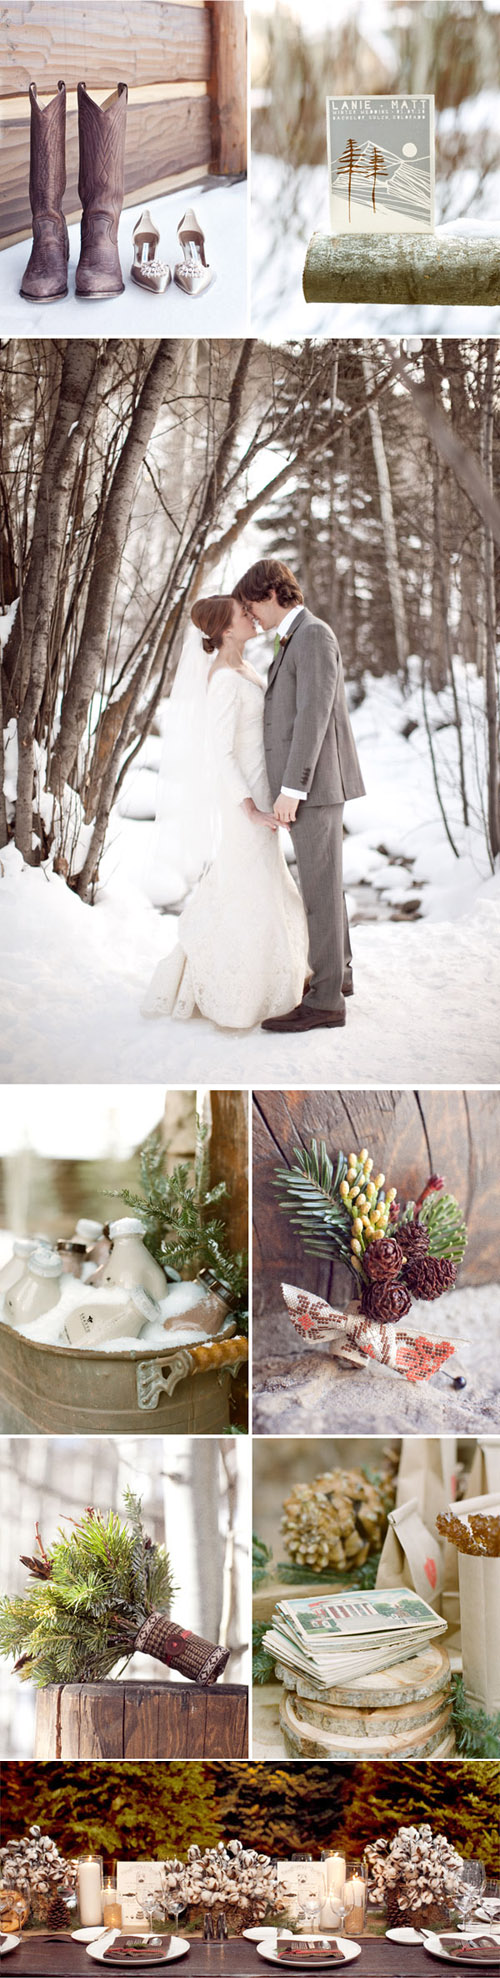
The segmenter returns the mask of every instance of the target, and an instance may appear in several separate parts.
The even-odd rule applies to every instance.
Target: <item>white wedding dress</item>
[[[287,867],[279,834],[253,822],[242,808],[243,800],[250,795],[260,810],[271,810],[272,802],[266,773],[263,738],[264,685],[257,679],[225,667],[215,671],[207,691],[207,719],[221,825],[218,850],[179,919],[177,945],[165,960],[159,963],[141,1010],[144,1016],[188,1019],[196,1012],[223,1028],[244,1029],[259,1025],[265,1017],[283,1014],[301,1001],[308,960],[307,922],[301,898]]]

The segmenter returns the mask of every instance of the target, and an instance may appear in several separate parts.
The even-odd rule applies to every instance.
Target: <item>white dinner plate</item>
[[[259,1926],[252,1926],[244,1929],[242,1933],[243,1937],[250,1941],[258,1942],[267,1939],[276,1939],[278,1925],[268,1926],[261,1925]],[[293,1932],[283,1930],[281,1934],[283,1938],[293,1936]]]
[[[118,1936],[140,1934],[132,1929],[125,1931],[123,1929],[110,1931],[100,1937],[100,1939],[87,1946],[87,1954],[93,1961],[104,1962],[104,1951],[111,1948],[113,1943]],[[164,1962],[171,1961],[185,1956],[189,1952],[190,1946],[189,1941],[180,1937],[172,1936],[169,1945]],[[124,1972],[127,1968],[134,1969],[134,1962],[128,1959],[126,1965],[120,1961],[120,1967]],[[140,1959],[138,1968],[144,1968],[144,1960]],[[106,1959],[106,1963],[112,1963],[112,1959]],[[158,1963],[158,1969],[161,1969],[161,1963]]]
[[[264,1940],[257,1944],[257,1954],[264,1959],[273,1963],[300,1969],[300,1960],[294,1955],[289,1962],[285,1959],[278,1957],[278,1951]],[[332,1946],[336,1946],[342,1953],[344,1962],[349,1962],[361,1955],[361,1946],[350,1939],[340,1939],[331,1934],[329,1940]],[[327,1961],[327,1954],[318,1952],[317,1965],[308,1957],[305,1968],[315,1969],[324,1968]],[[315,1935],[325,1938],[328,1932],[310,1932],[304,1940],[308,1942],[313,1940]],[[295,1941],[301,1941],[296,1936]],[[332,1970],[337,1967],[331,1966]]]
[[[2,1944],[0,1944],[0,1955],[5,1955],[19,1944],[21,1940],[18,1935],[6,1933]]]
[[[447,1950],[438,1933],[426,1932],[422,1939],[424,1948],[432,1955],[444,1961],[454,1962],[460,1965],[468,1965],[475,1966],[476,1970],[483,1967],[485,1971],[495,1971],[495,1964],[493,1960],[483,1963],[471,1950],[469,1956],[452,1951]],[[471,1935],[479,1935],[488,1937],[498,1953],[498,1962],[500,1966],[500,1943],[497,1934],[484,1926],[480,1926],[471,1930]],[[455,1936],[461,1933],[454,1931],[450,1933],[442,1933],[445,1939],[447,1934]],[[463,1940],[465,1945],[468,1936],[464,1933]]]
[[[95,1926],[89,1926],[75,1930],[71,1934],[73,1940],[87,1944],[92,1943],[104,1934],[104,1926],[102,1923]],[[106,1937],[109,1932],[106,1931]]]
[[[411,1926],[401,1926],[385,1930],[385,1936],[392,1941],[403,1944],[411,1944],[420,1943],[422,1940],[420,1931],[416,1930]]]

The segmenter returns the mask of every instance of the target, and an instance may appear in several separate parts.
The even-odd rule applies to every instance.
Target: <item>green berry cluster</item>
[[[389,1226],[391,1205],[396,1198],[396,1188],[385,1189],[385,1175],[381,1173],[373,1175],[374,1162],[369,1155],[368,1149],[362,1148],[358,1154],[350,1152],[348,1159],[347,1174],[341,1183],[339,1192],[345,1207],[352,1219],[351,1253],[353,1268],[361,1270],[361,1262],[367,1246],[375,1240],[385,1237]]]

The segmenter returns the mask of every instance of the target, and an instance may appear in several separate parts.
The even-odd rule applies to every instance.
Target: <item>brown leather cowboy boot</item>
[[[79,137],[80,149],[79,193],[83,209],[81,228],[81,250],[75,285],[77,296],[90,299],[102,299],[122,293],[124,287],[117,245],[118,225],[123,202],[125,137],[128,90],[126,83],[120,82],[110,97],[99,107],[89,95],[84,83],[78,82]]]
[[[65,152],[66,91],[64,82],[59,81],[56,96],[42,109],[38,104],[36,86],[31,82],[29,89],[31,110],[29,195],[33,218],[33,247],[23,278],[20,293],[26,300],[48,302],[67,295],[67,265],[69,253],[68,231],[61,204],[66,182]]]

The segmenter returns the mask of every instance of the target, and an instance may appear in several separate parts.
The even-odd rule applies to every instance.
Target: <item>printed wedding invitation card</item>
[[[327,98],[327,127],[331,233],[416,233],[433,231],[434,222],[434,96],[418,96],[363,96]]]

